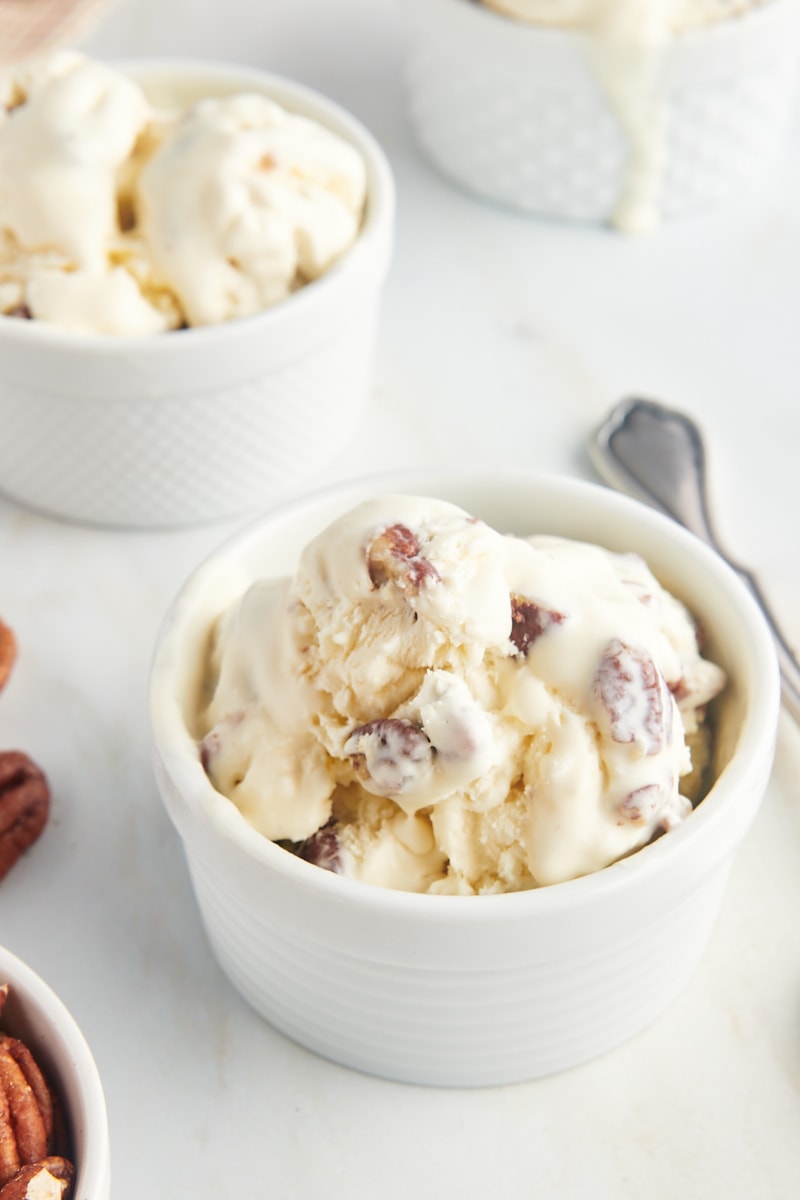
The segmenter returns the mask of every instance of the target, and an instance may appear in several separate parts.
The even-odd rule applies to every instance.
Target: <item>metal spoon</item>
[[[749,589],[763,611],[774,637],[781,674],[783,703],[795,720],[800,722],[800,663],[781,630],[753,574],[729,557],[720,546],[710,518],[706,492],[705,450],[699,428],[688,416],[658,403],[639,399],[630,399],[620,403],[594,432],[589,447],[591,458],[601,477],[612,486],[661,510],[706,542],[732,567]]]

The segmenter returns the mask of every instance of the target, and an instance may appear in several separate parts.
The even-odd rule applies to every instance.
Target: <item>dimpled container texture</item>
[[[719,907],[733,853],[754,817],[769,778],[779,705],[779,682],[772,643],[760,612],[732,571],[694,537],[650,509],[595,485],[548,476],[426,473],[340,485],[278,509],[243,532],[203,564],[178,596],[161,630],[151,680],[151,710],[157,777],[164,803],[184,843],[193,886],[214,953],[233,983],[260,1013],[291,1038],[329,1058],[366,1072],[414,1083],[470,1086],[508,1083],[559,1071],[603,1053],[649,1024],[685,984],[703,952]],[[355,883],[302,861],[255,833],[231,802],[212,789],[184,720],[197,684],[199,650],[225,581],[241,570],[261,577],[291,572],[302,546],[334,518],[369,496],[403,491],[449,499],[503,531],[556,533],[643,553],[664,582],[688,602],[708,633],[708,653],[725,667],[730,679],[717,740],[719,777],[712,791],[681,827],[629,858],[590,876],[530,892],[476,897],[408,894]]]
[[[586,55],[589,35],[543,28],[506,17],[471,0],[404,0],[407,18],[408,92],[412,123],[421,148],[445,175],[481,197],[536,215],[592,222],[610,220],[620,195],[628,151],[625,137]],[[660,205],[662,218],[668,219],[713,206],[759,179],[785,137],[797,90],[800,38],[800,4],[795,0],[775,0],[743,18],[727,21],[680,38],[668,51],[663,69],[667,135]]]
[[[0,490],[29,506],[71,519],[107,525],[143,527],[185,525],[226,518],[253,511],[307,480],[343,447],[355,430],[367,398],[381,292],[393,248],[394,184],[386,158],[368,131],[336,105],[302,86],[255,70],[185,62],[128,64],[126,69],[156,101],[176,87],[183,98],[248,90],[262,91],[289,109],[317,119],[355,145],[365,157],[368,177],[367,209],[361,234],[349,251],[325,275],[259,315],[222,324],[139,338],[74,335],[28,321],[0,318]]]

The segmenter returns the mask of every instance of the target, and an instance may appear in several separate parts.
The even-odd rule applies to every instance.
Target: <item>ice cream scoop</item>
[[[541,535],[526,539],[503,535],[455,505],[419,496],[395,495],[367,501],[341,517],[305,546],[292,579],[254,582],[225,610],[212,632],[197,723],[204,765],[212,781],[262,833],[306,858],[356,879],[408,890],[473,894],[519,890],[570,879],[600,869],[681,823],[702,795],[709,740],[705,709],[724,684],[723,672],[700,655],[694,623],[684,606],[661,586],[638,555],[612,553],[591,544]]]
[[[0,76],[0,249],[0,312],[22,314],[77,330],[87,329],[102,333],[153,333],[181,322],[176,309],[156,305],[122,263],[119,226],[118,181],[151,114],[140,88],[117,71],[72,51],[60,51],[35,62],[4,70]]]
[[[0,73],[0,314],[31,318],[77,332],[134,336],[226,321],[259,313],[325,273],[353,244],[360,232],[367,186],[366,163],[356,147],[308,116],[291,113],[267,96],[253,92],[202,99],[162,110],[150,105],[141,86],[123,73],[73,51],[62,51]]]
[[[142,234],[155,277],[168,281],[190,326],[214,323],[260,311],[284,298],[290,291],[322,275],[357,237],[366,188],[366,167],[357,150],[309,118],[289,113],[265,97],[254,94],[203,100],[183,114],[143,168],[138,186]]]

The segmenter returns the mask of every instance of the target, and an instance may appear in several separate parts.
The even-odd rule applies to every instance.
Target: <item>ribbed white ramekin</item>
[[[339,133],[362,153],[367,165],[368,195],[364,225],[354,246],[323,276],[259,315],[218,325],[134,338],[75,335],[32,321],[0,317],[0,492],[35,508],[69,519],[115,526],[149,527],[193,524],[237,516],[273,503],[307,480],[336,455],[355,432],[367,399],[381,294],[391,257],[394,227],[394,183],[385,154],[364,127],[332,101],[296,83],[245,67],[178,61],[128,64],[126,69],[150,94],[196,96],[255,90]]]
[[[194,889],[214,953],[236,987],[262,1015],[292,1038],[339,1063],[407,1082],[446,1085],[489,1085],[528,1079],[567,1068],[612,1048],[652,1021],[682,988],[702,954],[720,904],[732,855],[755,815],[770,775],[779,702],[779,685],[774,650],[762,616],[745,588],[719,558],[675,523],[624,497],[581,481],[526,474],[428,472],[349,483],[278,509],[232,540],[197,570],[175,602],[160,633],[151,680],[151,712],[157,780],[167,809],[183,841]],[[477,897],[422,895],[394,892],[344,879],[298,859],[255,832],[231,802],[213,789],[201,765],[190,725],[202,650],[212,618],[250,579],[291,572],[303,544],[342,512],[368,496],[403,491],[450,499],[502,531],[558,533],[644,554],[662,580],[691,606],[708,636],[708,654],[726,666],[730,680],[718,738],[719,776],[712,790],[682,826],[626,860],[584,878],[525,893]]]
[[[597,40],[589,33],[545,28],[510,18],[473,0],[403,0],[407,18],[407,74],[411,121],[421,148],[445,175],[479,196],[539,216],[594,222],[613,221],[625,192],[632,148],[591,56]],[[784,139],[794,110],[800,62],[800,1],[771,0],[748,14],[677,38],[667,49],[659,66],[663,143],[654,148],[663,161],[654,179],[656,215],[667,220],[714,206],[760,179]]]
[[[107,1115],[103,1089],[94,1059],[83,1035],[69,1011],[44,980],[14,954],[0,945],[0,985],[9,984],[9,996],[2,1018],[2,1029],[25,1042],[63,1105],[76,1170],[72,1194],[76,1200],[110,1200],[110,1154]]]

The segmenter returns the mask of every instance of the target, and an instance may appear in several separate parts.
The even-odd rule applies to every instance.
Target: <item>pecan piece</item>
[[[223,717],[203,738],[199,747],[199,755],[202,767],[213,782],[214,776],[214,762],[225,750],[229,733],[237,728],[243,721],[245,716],[244,711],[238,710]]]
[[[608,713],[612,738],[619,743],[639,743],[646,755],[658,754],[666,745],[670,736],[672,711],[668,690],[661,674],[653,660],[641,649],[630,646],[615,638],[610,641],[603,652],[594,678],[594,693]]]
[[[30,847],[42,833],[48,818],[50,806],[50,790],[45,775],[27,755],[19,751],[0,752],[0,880],[6,875],[24,851]]]
[[[660,784],[652,783],[638,787],[624,797],[619,806],[620,813],[624,819],[633,823],[641,823],[651,819],[664,799],[664,792]]]
[[[296,852],[302,859],[322,868],[340,874],[341,868],[340,849],[335,820],[332,818],[315,833],[300,843],[296,845]]]
[[[441,577],[433,564],[420,554],[419,542],[414,533],[405,526],[399,523],[388,527],[378,534],[366,547],[367,569],[374,588],[379,588],[392,581],[403,591],[416,596],[423,585],[440,582]]]
[[[16,640],[11,629],[0,620],[0,690],[4,686],[15,662],[17,650]]]
[[[0,1034],[0,1055],[7,1054],[12,1058],[21,1072],[28,1087],[32,1093],[42,1120],[47,1146],[52,1147],[54,1124],[54,1110],[53,1099],[47,1083],[32,1053],[25,1043],[8,1035]]]
[[[522,596],[511,594],[511,605],[512,625],[510,639],[515,648],[515,653],[525,658],[534,642],[554,625],[562,624],[565,615],[555,610],[549,610]]]
[[[71,1188],[74,1175],[74,1166],[70,1161],[60,1156],[48,1156],[37,1162],[23,1166],[0,1190],[0,1200],[64,1200]]]
[[[373,720],[353,730],[344,746],[345,753],[350,755],[356,775],[366,790],[375,795],[389,797],[401,794],[411,789],[430,766],[434,752],[429,740],[419,726],[407,720],[395,718]]]

